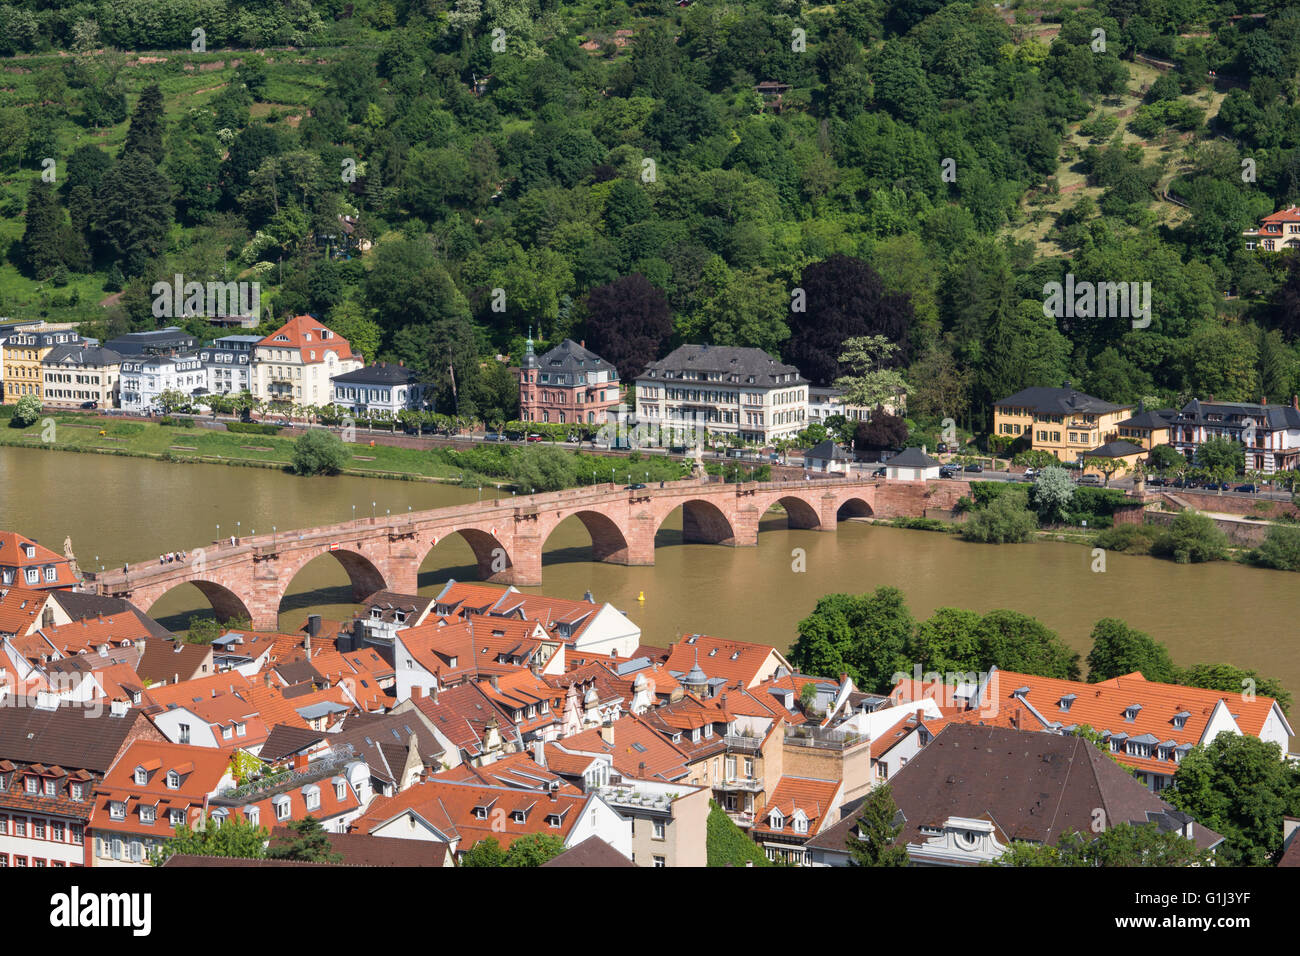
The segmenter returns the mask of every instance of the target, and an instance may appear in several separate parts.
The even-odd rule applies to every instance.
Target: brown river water
[[[942,534],[844,522],[835,533],[789,530],[779,512],[765,521],[755,549],[680,543],[680,511],[663,526],[654,567],[624,567],[591,562],[588,535],[576,517],[560,524],[546,545],[543,592],[578,599],[587,591],[621,609],[642,628],[643,642],[663,647],[681,634],[699,632],[787,647],[821,594],[894,585],[904,591],[913,614],[923,618],[942,605],[983,611],[1005,607],[1036,616],[1084,654],[1096,619],[1115,616],[1167,643],[1176,663],[1227,662],[1279,678],[1300,696],[1300,657],[1293,644],[1300,615],[1300,575],[1224,563],[1184,566],[1146,557],[1107,554],[1105,573],[1093,572],[1091,549],[1075,544],[978,545]],[[0,528],[21,532],[60,552],[66,535],[86,570],[155,558],[161,552],[204,547],[220,534],[287,531],[342,520],[372,512],[419,510],[476,500],[477,491],[430,483],[344,477],[303,479],[272,470],[156,462],[151,460],[0,447]],[[330,555],[322,555],[299,572],[281,606],[281,629],[300,627],[309,612],[342,619],[355,612],[346,574]],[[471,550],[458,536],[451,536],[431,553],[420,569],[420,593],[435,593],[449,577],[475,579]],[[173,590],[149,611],[173,629],[183,628],[190,613],[208,609],[198,590],[188,585]],[[804,549],[804,572],[795,571],[795,549]]]

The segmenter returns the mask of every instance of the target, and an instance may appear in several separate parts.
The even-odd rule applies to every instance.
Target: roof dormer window
[[[550,827],[555,828],[559,828],[562,822],[561,817],[557,814],[549,814],[547,817],[547,822]]]
[[[1187,721],[1190,716],[1190,712],[1186,711],[1182,711],[1174,715],[1173,720],[1173,725],[1175,729],[1183,729],[1185,726]]]
[[[176,790],[180,788],[180,776],[174,769],[168,772],[166,779],[166,784],[168,789]]]
[[[488,814],[487,806],[476,806],[474,809],[474,815],[476,819],[486,819]]]
[[[784,825],[784,819],[782,814],[778,810],[774,810],[770,815],[769,822],[772,829],[777,830],[782,830]]]
[[[1133,704],[1126,708],[1124,713],[1125,721],[1128,722],[1134,722],[1142,708],[1142,704]]]
[[[523,810],[514,810],[512,813],[512,821],[516,823],[523,824],[526,820],[526,812]]]
[[[1074,694],[1067,694],[1062,697],[1059,702],[1060,709],[1067,712],[1069,711],[1073,703],[1078,697]]]
[[[142,766],[138,766],[134,772],[134,782],[139,785],[144,785],[148,783],[148,773]]]

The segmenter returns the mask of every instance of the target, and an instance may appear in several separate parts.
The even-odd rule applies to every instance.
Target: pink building
[[[580,423],[601,425],[606,422],[609,410],[618,405],[620,392],[617,370],[608,362],[585,348],[585,344],[566,339],[561,344],[539,357],[533,352],[533,342],[529,337],[526,353],[518,371],[520,390],[520,421],[567,424]]]

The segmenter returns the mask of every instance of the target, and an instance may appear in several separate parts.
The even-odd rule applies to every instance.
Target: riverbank
[[[142,458],[164,462],[290,470],[295,436],[232,433],[196,420],[193,427],[181,427],[148,421],[126,421],[67,413],[52,413],[25,429],[12,428],[7,421],[0,422],[0,446]],[[500,488],[533,486],[550,490],[623,479],[659,481],[680,478],[685,472],[680,462],[658,456],[640,461],[628,456],[604,456],[578,450],[561,449],[575,458],[571,475],[557,475],[553,469],[534,474],[522,469],[520,474],[509,473],[515,459],[524,459],[535,446],[503,446],[427,449],[368,440],[343,444],[350,456],[341,474],[355,477],[477,485]]]

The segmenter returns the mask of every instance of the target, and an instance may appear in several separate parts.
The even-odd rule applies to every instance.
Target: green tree
[[[1226,838],[1217,855],[1221,866],[1263,866],[1273,861],[1281,849],[1284,817],[1300,813],[1300,770],[1285,760],[1279,746],[1248,734],[1220,733],[1209,745],[1196,747],[1182,759],[1174,776],[1174,786],[1161,794],[1168,802]]]
[[[1199,848],[1193,840],[1171,831],[1162,832],[1155,824],[1134,824],[1126,822],[1109,827],[1095,836],[1086,836],[1074,830],[1062,835],[1055,846],[1017,841],[993,865],[1011,867],[1043,866],[1064,867],[1133,867],[1204,866],[1213,864],[1213,856],[1210,851]]]
[[[565,851],[563,839],[557,835],[540,833],[534,833],[515,839],[505,854],[503,865],[507,867],[538,867]]]
[[[851,833],[846,842],[852,866],[887,867],[909,866],[909,858],[906,846],[895,842],[903,829],[902,823],[898,822],[899,810],[892,795],[892,787],[884,783],[872,788],[860,809],[855,835]]]
[[[1261,677],[1257,672],[1236,667],[1229,664],[1211,664],[1201,663],[1182,670],[1175,682],[1187,686],[1218,690],[1227,693],[1255,696],[1256,694],[1274,698],[1285,713],[1290,710],[1292,695],[1281,682],[1271,678]]]
[[[982,658],[979,631],[981,616],[976,612],[963,609],[941,607],[928,619],[920,623],[906,645],[906,658],[915,664],[919,664],[924,672],[965,673],[982,670],[988,663]]]
[[[463,854],[458,862],[458,866],[465,867],[501,867],[505,865],[506,853],[495,838],[487,838],[478,842],[469,850]]]
[[[848,673],[865,691],[884,692],[892,686],[892,677],[901,667],[903,651],[914,625],[901,590],[891,587],[881,587],[869,595],[829,594],[819,599],[812,613],[799,624],[799,636],[791,649],[791,660],[803,673],[820,674]]]
[[[1230,481],[1244,470],[1244,445],[1232,439],[1224,437],[1212,437],[1203,442],[1198,449],[1196,457],[1197,463],[1219,482]]]
[[[1290,571],[1300,571],[1300,527],[1279,525],[1269,526],[1265,539],[1259,546],[1248,553],[1247,558],[1251,563],[1258,566]]]
[[[1147,680],[1160,683],[1177,683],[1178,672],[1164,644],[1114,618],[1103,618],[1096,623],[1091,634],[1092,646],[1086,659],[1088,667],[1088,683],[1094,683],[1139,671]]]
[[[160,866],[171,856],[177,854],[256,859],[264,857],[268,833],[264,827],[254,825],[240,817],[230,817],[220,824],[210,818],[200,821],[197,827],[191,828],[183,824],[176,824],[172,835],[149,857],[151,865]]]
[[[1074,495],[1075,485],[1068,472],[1059,466],[1050,466],[1036,474],[1030,498],[1039,520],[1043,524],[1054,524],[1065,520],[1069,505]]]
[[[288,822],[287,827],[293,836],[281,835],[268,845],[266,852],[266,858],[317,863],[340,863],[343,858],[341,854],[334,852],[331,844],[319,821],[311,814],[300,820]]]
[[[329,431],[321,429],[310,429],[296,440],[292,452],[292,466],[295,473],[301,475],[333,475],[339,473],[349,461],[349,453],[338,436]]]
[[[1037,527],[1036,516],[1028,510],[1024,496],[1007,494],[994,499],[987,507],[978,509],[961,525],[961,534],[967,540],[985,543],[1016,543],[1028,541]]]
[[[34,424],[40,419],[43,409],[40,399],[34,395],[24,395],[16,403],[14,412],[10,420],[11,426],[17,428],[26,428]]]
[[[28,195],[22,244],[23,258],[29,274],[37,280],[48,280],[63,262],[63,211],[58,202],[52,185],[38,180],[31,185]]]
[[[171,185],[149,157],[142,153],[126,153],[103,176],[98,195],[101,213],[99,222],[122,269],[129,276],[140,276],[148,263],[163,252],[167,234],[172,222]]]
[[[122,155],[138,154],[146,156],[156,165],[162,165],[165,155],[163,140],[163,123],[164,105],[162,93],[159,84],[150,84],[142,90],[128,128]]]
[[[1178,563],[1196,563],[1223,559],[1227,552],[1227,538],[1210,517],[1192,510],[1184,510],[1178,514],[1167,528],[1155,538],[1150,551],[1159,556],[1171,558]]]
[[[882,335],[854,337],[847,340],[838,359],[841,366],[848,369],[848,373],[834,381],[835,387],[843,390],[845,403],[873,408],[885,403],[896,404],[896,395],[907,393],[907,385],[901,372],[889,366],[895,363],[901,347]]]
[[[1080,675],[1080,654],[1069,647],[1052,631],[1035,618],[1012,610],[998,609],[989,612],[982,617],[979,625],[980,655],[985,667],[995,665],[1002,670],[1062,679],[1077,680]]]

